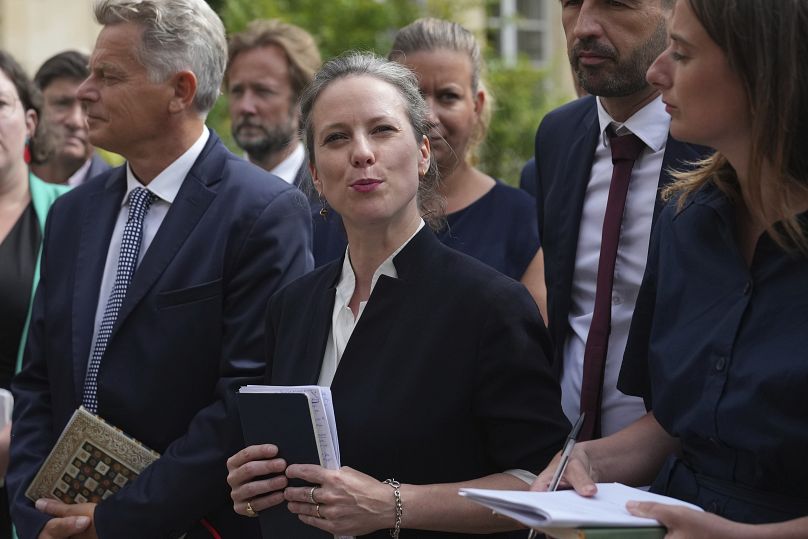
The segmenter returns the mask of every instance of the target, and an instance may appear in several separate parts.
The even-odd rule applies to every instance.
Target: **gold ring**
[[[319,503],[315,505],[316,513],[317,517],[323,519],[323,518],[320,513],[320,505]]]
[[[253,508],[250,501],[249,500],[246,504],[246,512],[249,517],[257,517],[258,515],[257,513]]]
[[[314,495],[315,490],[319,487],[315,486],[312,486],[309,492],[309,495],[310,503],[315,505],[318,503]]]

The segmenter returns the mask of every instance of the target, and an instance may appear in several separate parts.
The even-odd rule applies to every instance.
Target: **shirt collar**
[[[350,262],[349,249],[348,245],[344,256],[341,274],[336,290],[336,298],[335,300],[338,305],[347,305],[355,289],[355,275]],[[371,283],[371,294],[381,274],[393,278],[399,278],[393,260],[398,254],[426,224],[421,218],[420,222],[415,232],[386,259],[382,262],[373,275]]]
[[[66,183],[71,186],[75,186],[81,183],[85,179],[85,176],[89,170],[92,162],[92,156],[86,160],[82,166],[67,179]]]
[[[293,184],[298,171],[304,163],[305,159],[305,151],[302,143],[298,141],[294,150],[292,153],[269,172],[278,176],[289,184]]]
[[[194,144],[184,153],[154,178],[147,186],[148,190],[165,202],[172,204],[185,178],[203,150],[209,138],[210,133],[207,127],[203,125],[203,132]],[[142,183],[137,179],[127,162],[126,170],[127,174],[127,192],[122,201],[122,206],[128,203],[129,194],[135,187],[143,187]]]
[[[600,98],[596,98],[598,116],[600,131],[601,143],[608,148],[608,136],[605,131],[613,122],[619,134],[621,126],[625,128],[642,140],[645,144],[655,152],[659,151],[664,148],[668,137],[670,122],[670,116],[666,111],[660,95],[636,112],[631,117],[621,124],[613,119],[602,105]]]

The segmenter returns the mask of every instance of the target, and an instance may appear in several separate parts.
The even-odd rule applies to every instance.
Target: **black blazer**
[[[227,538],[257,537],[257,523],[232,512],[224,460],[244,444],[229,394],[248,377],[259,379],[264,369],[262,327],[267,299],[281,286],[311,269],[309,209],[304,196],[294,187],[231,154],[213,133],[186,177],[159,230],[136,271],[112,333],[98,376],[99,415],[163,455],[135,481],[96,507],[95,524],[100,537],[122,539],[177,537],[188,530],[188,537],[211,537],[198,523],[204,516]],[[11,461],[7,482],[11,496],[12,515],[21,539],[35,538],[47,519],[23,494],[74,410],[81,404],[100,285],[110,239],[126,187],[125,167],[118,167],[67,193],[52,206],[44,234],[40,284],[34,303],[23,371],[12,382],[15,399]]]
[[[428,228],[423,228],[394,259],[399,278],[380,277],[346,348],[331,386],[343,463],[381,480],[392,478],[406,483],[427,484],[467,480],[515,468],[536,471],[543,469],[563,442],[569,426],[560,408],[560,391],[549,370],[549,340],[531,296],[521,284],[442,244]],[[267,383],[279,385],[315,384],[318,378],[330,328],[336,288],[343,264],[340,259],[292,283],[271,299],[267,320]],[[434,534],[415,530],[403,530],[401,537],[430,537]],[[387,529],[371,535],[385,538]],[[456,537],[461,535],[441,533],[433,536]]]
[[[569,331],[568,319],[571,300],[571,293],[582,208],[600,131],[595,96],[587,96],[567,104],[547,114],[541,123],[536,134],[535,151],[538,180],[536,193],[540,236],[544,253],[545,271],[548,299],[548,326],[555,349],[553,368],[559,376],[563,365],[562,357],[564,341]],[[671,181],[670,169],[687,169],[689,163],[703,158],[710,150],[706,148],[679,142],[668,136],[659,183],[660,188]],[[657,196],[653,217],[654,223],[664,203]]]

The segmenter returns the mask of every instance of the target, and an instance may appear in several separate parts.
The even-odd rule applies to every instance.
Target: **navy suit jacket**
[[[467,480],[515,468],[537,471],[543,469],[561,445],[570,428],[560,408],[560,390],[549,369],[549,339],[533,300],[522,285],[481,263],[442,244],[432,231],[425,227],[393,258],[398,278],[381,275],[344,351],[331,387],[340,441],[341,463],[379,479],[394,478],[404,483],[427,484]],[[342,259],[317,269],[282,290],[270,300],[267,322],[267,383],[278,385],[317,384],[330,329],[336,289],[342,269]],[[462,534],[401,530],[403,537],[467,537]],[[382,538],[390,535],[385,528],[368,536]]]
[[[309,208],[304,196],[292,186],[231,154],[214,133],[186,177],[161,226],[136,271],[113,330],[98,376],[99,416],[163,455],[133,482],[97,506],[94,523],[101,539],[180,537],[211,537],[198,523],[204,517],[226,538],[259,537],[256,522],[233,513],[226,478],[225,459],[243,446],[238,416],[231,400],[235,386],[264,372],[263,317],[268,299],[277,288],[312,269]],[[74,410],[81,404],[101,279],[112,232],[126,188],[125,168],[120,166],[75,189],[52,207],[44,236],[41,279],[34,304],[24,368],[13,384],[15,399],[11,464],[8,476],[13,519],[22,539],[35,538],[47,520],[23,494]]]
[[[103,158],[96,153],[93,153],[90,166],[87,171],[81,183],[83,183],[92,178],[112,168]]]
[[[554,367],[559,376],[563,365],[562,357],[564,342],[569,331],[568,321],[576,253],[584,199],[589,180],[600,129],[595,96],[587,96],[565,105],[547,114],[538,128],[535,145],[535,155],[537,170],[537,187],[536,194],[540,236],[544,253],[546,282],[548,297],[548,327],[555,347]],[[710,151],[706,148],[682,143],[668,136],[659,183],[660,188],[671,181],[670,169],[688,169],[688,163],[701,159]],[[654,223],[664,203],[657,197],[653,218]]]

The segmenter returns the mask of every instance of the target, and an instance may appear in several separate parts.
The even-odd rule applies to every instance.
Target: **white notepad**
[[[481,489],[460,489],[460,494],[503,515],[514,519],[529,527],[553,527],[564,528],[587,527],[639,527],[658,526],[659,522],[654,519],[632,516],[625,507],[628,501],[648,501],[681,506],[701,511],[700,507],[669,497],[655,494],[617,483],[598,483],[597,494],[592,497],[583,497],[571,490],[548,492],[505,491]]]

